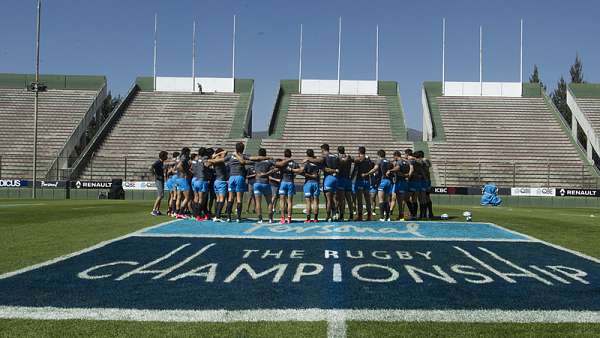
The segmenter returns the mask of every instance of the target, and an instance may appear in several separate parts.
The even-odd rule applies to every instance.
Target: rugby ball
[[[443,213],[445,214],[440,215],[440,219],[445,220],[447,220],[449,218],[448,214],[447,214]]]

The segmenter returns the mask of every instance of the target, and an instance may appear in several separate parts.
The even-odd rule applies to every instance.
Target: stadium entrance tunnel
[[[329,228],[305,228],[302,223],[293,223],[286,228],[278,225],[259,226],[253,223],[229,224],[206,222],[175,221],[149,228],[58,259],[0,276],[0,317],[27,317],[34,309],[108,309],[130,315],[133,310],[152,311],[281,311],[310,309],[354,311],[482,311],[567,311],[575,318],[600,318],[600,264],[598,260],[491,224],[450,222],[437,224],[393,222],[377,227],[373,224],[344,223],[321,225]],[[479,231],[464,237],[471,227],[479,227]],[[45,317],[51,318],[54,313],[49,310]],[[153,318],[161,320],[159,312]]]

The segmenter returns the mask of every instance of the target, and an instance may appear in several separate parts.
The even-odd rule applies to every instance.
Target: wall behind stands
[[[445,81],[445,89],[444,96],[486,96],[509,97],[522,97],[522,84],[519,82],[483,82],[482,84],[479,82],[451,82]]]
[[[60,89],[83,90],[98,90],[106,84],[106,76],[75,75],[62,75],[42,74],[40,77],[40,82],[47,86],[48,89]],[[0,88],[26,89],[35,79],[35,75],[31,74],[0,73]]]
[[[191,77],[156,77],[156,91],[181,92],[187,92],[198,91],[198,85],[201,85],[203,92],[217,92],[234,93],[234,78],[228,78],[199,77],[195,78],[195,85],[192,86],[193,80]]]
[[[375,81],[347,80],[341,80],[339,85],[340,87],[340,94],[349,95],[378,95],[377,82]],[[301,92],[303,94],[338,94],[338,80],[328,80],[302,79]]]

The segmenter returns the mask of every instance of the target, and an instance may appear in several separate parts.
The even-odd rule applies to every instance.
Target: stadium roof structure
[[[583,146],[585,146],[587,160],[600,168],[600,84],[594,84],[590,83],[578,84],[573,83],[568,85],[567,96],[567,103],[572,113],[571,129],[573,137],[580,140]],[[578,130],[582,131],[585,138],[581,139],[578,134]]]
[[[539,84],[524,83],[521,97],[507,96],[458,96],[442,95],[442,82],[424,82],[422,91],[424,127],[423,139],[428,142],[434,170],[434,180],[438,185],[457,186],[479,186],[487,182],[493,182],[504,187],[586,187],[595,186],[598,182],[598,172],[587,160],[585,155],[571,134],[568,125]]]

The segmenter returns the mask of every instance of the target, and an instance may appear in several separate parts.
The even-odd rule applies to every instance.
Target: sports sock
[[[216,201],[216,218],[221,218],[222,209],[223,205],[223,202]]]
[[[380,214],[380,218],[385,218],[385,203],[381,202],[382,203],[379,203]]]
[[[433,212],[432,201],[429,201],[427,204],[428,214],[429,218],[433,218]]]
[[[241,219],[241,216],[243,208],[243,204],[241,203],[237,203],[237,219]]]
[[[232,210],[233,206],[233,202],[231,201],[227,201],[226,208],[226,212],[228,219],[231,219]]]

